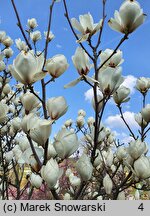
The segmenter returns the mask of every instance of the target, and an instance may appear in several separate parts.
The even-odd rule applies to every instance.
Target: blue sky
[[[86,109],[87,117],[94,114],[90,102],[86,99],[90,98],[89,87],[85,84],[83,82],[73,88],[64,90],[62,86],[78,77],[78,74],[72,64],[71,57],[74,53],[77,46],[75,39],[70,30],[64,14],[64,10],[62,2],[56,4],[54,8],[52,27],[52,30],[55,35],[55,39],[51,43],[49,47],[48,54],[49,58],[56,54],[64,54],[67,58],[70,65],[69,69],[58,80],[47,87],[47,97],[58,96],[63,95],[67,100],[69,107],[68,113],[58,121],[54,128],[54,132],[58,130],[59,126],[68,118],[76,118],[78,109]],[[123,52],[124,63],[123,64],[123,75],[128,77],[128,85],[132,87],[136,79],[136,77],[144,76],[149,77],[150,69],[150,50],[149,52],[150,44],[149,40],[150,38],[150,1],[146,1],[138,0],[147,16],[145,24],[138,28],[120,48]],[[14,0],[18,9],[23,26],[26,28],[27,18],[36,18],[39,25],[37,29],[43,33],[47,28],[47,24],[50,0]],[[74,17],[78,18],[79,14],[84,14],[90,11],[96,23],[100,20],[102,15],[102,7],[101,0],[68,0],[67,3],[71,18]],[[17,22],[10,0],[0,0],[0,30],[5,30],[13,39],[22,38],[22,36],[16,24]],[[127,132],[116,119],[118,119],[117,115],[118,111],[114,104],[110,101],[104,114],[104,122],[124,138],[128,133]],[[111,30],[106,23],[102,40],[101,48],[104,49],[109,48],[114,49],[122,35]],[[129,112],[125,114],[128,119],[130,118],[133,128],[137,129],[133,121],[133,116],[132,112],[136,113],[140,111],[141,105],[140,94],[135,92],[133,88],[132,88],[133,92],[131,101],[125,105],[124,111]],[[113,16],[115,9],[118,10],[123,0],[107,0],[107,20]],[[42,40],[38,44],[38,49],[42,50],[44,46],[44,34]],[[147,97],[147,103],[150,103],[150,97]],[[39,85],[36,83],[36,89],[39,90]],[[110,118],[110,116],[114,116],[114,118]],[[92,75],[93,71],[89,73]]]

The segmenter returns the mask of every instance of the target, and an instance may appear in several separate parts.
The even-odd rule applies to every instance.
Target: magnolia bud
[[[40,176],[33,173],[32,173],[30,177],[30,181],[33,187],[40,188],[42,184],[42,178]]]
[[[119,160],[120,161],[121,161],[127,157],[127,152],[125,147],[123,146],[121,146],[117,148],[117,150],[116,155]]]
[[[26,52],[27,52],[28,48],[28,47],[24,41],[20,41],[22,40],[19,38],[15,40],[16,45],[19,50],[22,51],[22,50]]]
[[[78,112],[78,116],[81,116],[85,117],[86,116],[86,112],[82,109],[81,108]]]
[[[111,194],[113,186],[113,183],[109,175],[107,174],[106,174],[103,180],[103,185],[105,190],[107,194]]]
[[[54,78],[57,78],[63,74],[67,69],[69,65],[67,62],[67,60],[65,56],[60,54],[58,55],[56,55],[51,58],[47,60],[46,65],[46,69],[50,75]]]
[[[61,97],[53,97],[49,99],[48,98],[47,104],[47,108],[49,115],[50,116],[52,120],[56,120],[58,119],[66,113],[68,108],[66,101],[64,97],[60,96]]]
[[[76,164],[76,167],[77,171],[81,177],[81,178],[83,181],[87,181],[91,179],[93,170],[92,162],[91,164],[90,159],[86,154],[83,154],[79,159]]]
[[[12,49],[10,47],[6,49],[3,51],[3,52],[6,58],[10,58],[13,54],[14,53]]]
[[[57,154],[56,150],[55,149],[53,144],[49,142],[48,146],[47,157],[49,159],[51,158],[55,158]]]
[[[10,151],[5,153],[5,158],[8,163],[10,163],[13,158],[13,151]]]
[[[70,183],[73,187],[78,187],[81,183],[81,179],[78,177],[73,175],[73,173],[69,175],[69,179]]]
[[[70,194],[69,193],[65,193],[63,199],[66,200],[70,200],[71,198]]]
[[[148,123],[150,122],[150,104],[148,104],[145,106],[146,107],[142,109],[141,113],[144,120]]]
[[[142,113],[139,113],[134,115],[135,120],[138,124],[140,127],[146,127],[147,125],[147,123],[143,118],[141,114]]]
[[[77,135],[73,132],[70,132],[72,131],[65,129],[61,129],[63,130],[60,130],[54,139],[55,139],[54,142],[54,147],[59,157],[63,159],[70,156],[71,155],[77,150],[79,145],[78,140],[78,139]]]
[[[4,31],[0,31],[0,43],[2,43],[6,36],[6,32]]]
[[[73,120],[72,119],[69,119],[64,123],[65,127],[69,128],[68,127],[70,128],[72,126],[73,122]]]

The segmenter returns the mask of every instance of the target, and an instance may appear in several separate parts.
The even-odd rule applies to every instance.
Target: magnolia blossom
[[[6,36],[2,42],[4,46],[9,47],[13,44],[13,40],[8,36]]]
[[[12,160],[14,155],[13,152],[14,151],[8,151],[10,152],[6,152],[5,155],[5,159],[8,163],[12,161],[10,160]]]
[[[0,61],[0,72],[3,71],[6,67],[5,63],[2,61]]]
[[[111,194],[113,186],[113,183],[109,175],[107,174],[106,174],[103,180],[103,185],[105,190],[107,194]]]
[[[51,58],[47,60],[46,65],[46,69],[50,75],[54,78],[57,78],[63,74],[67,69],[69,65],[67,62],[67,60],[65,56],[60,54],[58,55],[56,55]]]
[[[28,48],[28,47],[24,41],[23,41],[19,38],[15,40],[16,45],[19,50],[22,51],[22,50],[26,52],[27,52]]]
[[[18,142],[18,144],[22,152],[23,152],[30,147],[29,141],[28,140],[26,136],[21,136],[23,137],[19,137]]]
[[[115,93],[114,91],[113,98],[116,104],[120,105],[122,103],[127,102],[131,99],[128,97],[130,93],[130,89],[122,85],[122,86],[119,87]]]
[[[6,95],[7,95],[11,92],[11,88],[9,84],[8,83],[4,85],[3,89],[3,93]]]
[[[30,177],[30,181],[32,185],[33,186],[37,188],[40,188],[42,184],[42,178],[40,176],[33,173],[32,173]]]
[[[124,61],[122,58],[122,51],[118,50],[117,51],[106,63],[105,63],[103,67],[109,67],[107,66],[114,68],[120,66]],[[113,54],[114,50],[109,49],[105,49],[107,50],[101,52],[100,57],[100,61],[101,65]]]
[[[13,54],[14,53],[12,49],[9,47],[7,48],[3,51],[3,52],[6,58],[10,58]]]
[[[145,142],[141,142],[141,140],[137,140],[135,141],[131,141],[128,148],[128,152],[132,158],[136,160],[137,159],[143,154],[146,153],[147,150],[147,146]]]
[[[30,116],[32,117],[28,119],[27,124],[27,129],[29,132],[29,134],[32,140],[38,143],[39,145],[44,146],[46,142],[50,135],[51,131],[51,122],[45,119],[40,119],[39,117],[35,116],[34,117]]]
[[[150,122],[150,104],[148,104],[145,106],[146,107],[142,109],[141,113],[144,120],[148,123]]]
[[[134,162],[134,169],[135,173],[138,177],[142,179],[146,179],[146,178],[150,177],[150,161],[146,156],[142,156]]]
[[[2,43],[6,36],[6,32],[4,31],[0,31],[0,43]]]
[[[148,123],[144,120],[141,114],[142,113],[139,113],[134,115],[135,120],[138,124],[140,127],[146,127]]]
[[[144,23],[146,15],[142,13],[144,12],[143,11],[140,7],[140,4],[135,0],[126,0],[121,6],[118,13],[118,11],[115,11],[114,16],[114,18],[111,18],[108,23],[111,28],[116,31],[126,34],[132,33],[135,30],[142,24]]]
[[[85,75],[87,75],[90,70],[92,67],[92,65],[90,63],[89,56],[87,54],[82,48],[78,47],[76,50],[75,54],[76,55],[72,56],[72,60],[74,65],[78,72],[82,77],[83,73]]]
[[[6,120],[7,116],[6,116],[9,109],[7,105],[2,102],[0,102],[0,123],[2,123]]]
[[[72,172],[69,176],[69,180],[71,185],[74,187],[76,187],[80,185],[81,183],[81,179],[73,174]]]
[[[127,157],[127,152],[125,147],[123,146],[119,146],[117,149],[116,155],[119,161],[121,161]]]
[[[79,145],[78,139],[77,135],[73,132],[69,130],[64,128],[65,129],[60,130],[54,139],[55,139],[54,142],[54,147],[56,151],[58,156],[63,159],[69,157],[71,155],[78,149]]]
[[[76,168],[78,172],[81,177],[81,178],[83,181],[87,181],[91,179],[93,170],[92,162],[91,164],[90,159],[86,154],[83,154],[79,159],[76,164]]]
[[[33,31],[35,32],[31,32],[30,35],[31,40],[35,43],[36,42],[41,39],[41,32],[39,31]]]
[[[52,120],[56,120],[62,116],[66,113],[68,108],[65,98],[61,96],[57,97],[53,97],[49,99],[48,98],[47,104],[47,108],[49,115],[50,116]]]
[[[57,153],[55,149],[53,144],[50,142],[49,142],[48,146],[47,157],[48,159],[56,157]]]
[[[21,102],[23,106],[26,111],[26,112],[30,112],[31,111],[35,108],[40,104],[40,101],[38,99],[33,93],[28,92],[24,94],[23,94],[20,99],[21,99]]]
[[[18,117],[16,117],[12,119],[11,124],[15,132],[19,131],[21,128],[21,119]]]
[[[138,90],[142,93],[146,93],[150,88],[150,78],[140,77],[141,78],[137,79],[136,84],[137,91]]]
[[[46,31],[44,31],[44,35],[46,40],[47,38],[49,43],[54,37],[55,37],[53,33],[50,31],[48,37],[47,36],[48,32]]]
[[[38,26],[37,21],[35,18],[30,18],[32,19],[28,19],[27,24],[28,27],[32,29],[36,28]]]
[[[97,96],[97,105],[98,103],[97,108],[98,114],[100,112],[103,106],[103,101],[104,103],[103,96],[99,94]],[[92,99],[92,105],[95,111],[96,111],[96,107],[95,104],[96,102],[94,96]]]
[[[119,193],[117,199],[118,200],[126,200],[125,194],[123,190],[122,192]]]
[[[115,68],[109,68],[111,67],[107,68],[101,71],[101,69],[98,74],[99,87],[103,94],[108,95],[110,95],[114,93],[119,87],[122,83],[123,83],[124,79],[121,75],[122,69],[121,67]]]
[[[53,189],[56,184],[58,179],[60,178],[62,174],[62,170],[60,169],[59,168],[59,167],[56,161],[52,158],[47,162],[47,164],[42,166],[41,173],[42,178],[43,178],[51,190],[52,189]]]
[[[42,72],[42,68],[44,63],[44,57],[42,54],[39,56],[35,56],[32,50],[27,52],[21,51],[13,62],[13,65],[9,65],[9,69],[13,77],[18,81],[19,81],[24,84],[31,84],[39,80],[44,78],[46,74],[45,72]]]
[[[99,23],[94,24],[93,18],[89,12],[88,14],[80,15],[79,18],[80,23],[78,22],[76,18],[72,18],[71,21],[72,26],[76,29],[82,34],[80,35],[79,36],[79,40],[76,42],[82,42],[86,40],[90,37],[96,33],[101,29],[102,25],[102,18],[99,22]]]
[[[64,124],[66,128],[71,127],[73,123],[73,120],[72,119],[68,119],[67,122],[66,120]]]

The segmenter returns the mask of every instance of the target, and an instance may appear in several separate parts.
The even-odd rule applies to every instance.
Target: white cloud
[[[91,102],[92,99],[94,95],[93,90],[91,87],[89,90],[87,90],[84,94],[86,102],[87,101]],[[99,95],[103,95],[102,94],[99,90],[98,93]]]
[[[63,48],[62,47],[62,45],[58,44],[56,44],[56,47],[59,49]]]
[[[121,118],[119,114],[115,115],[113,115],[108,117],[105,121],[106,124],[111,128],[126,128],[126,126]],[[134,115],[135,113],[127,111],[123,113],[123,115],[126,121],[129,125],[130,127],[134,129],[138,128],[138,124],[136,122],[134,118]]]
[[[128,136],[130,135],[123,132],[120,133],[116,131],[113,131],[113,132],[116,137],[116,139],[119,139],[119,142],[120,144],[125,143],[125,144],[128,143],[134,139],[130,136]]]
[[[132,95],[135,91],[135,87],[134,89],[136,82],[137,78],[132,75],[127,75],[129,76],[125,76],[125,79],[123,83],[121,84],[124,86],[130,89]]]
[[[85,99],[85,100],[90,102],[92,100],[93,96],[93,89],[91,88],[84,93]]]

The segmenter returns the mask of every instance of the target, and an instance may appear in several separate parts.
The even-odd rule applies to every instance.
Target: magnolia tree
[[[42,51],[37,50],[37,43],[41,38],[41,33],[38,29],[37,19],[33,18],[27,20],[27,27],[22,25],[15,1],[11,0],[12,6],[17,19],[17,24],[24,39],[24,42],[19,38],[14,41],[8,36],[5,31],[0,31],[0,41],[1,45],[0,62],[0,193],[1,199],[34,199],[33,194],[37,193],[39,200],[42,192],[42,199],[96,199],[105,200],[110,199],[114,200],[137,199],[141,199],[145,193],[150,198],[150,158],[148,155],[148,143],[144,142],[150,129],[149,125],[150,119],[150,104],[146,104],[146,97],[150,88],[150,78],[141,77],[137,79],[136,88],[143,97],[143,107],[135,116],[135,120],[138,124],[140,128],[136,133],[132,131],[123,114],[122,108],[123,104],[130,100],[130,89],[122,85],[124,78],[122,75],[122,64],[123,62],[122,53],[119,49],[125,40],[129,39],[130,34],[143,24],[145,20],[145,15],[138,2],[134,0],[127,0],[123,2],[118,11],[116,10],[114,14],[114,18],[110,18],[107,25],[106,18],[106,0],[102,0],[102,8],[103,16],[98,23],[94,23],[92,15],[89,13],[81,15],[77,18],[71,18],[68,11],[67,0],[60,1],[59,4],[63,4],[66,19],[75,38],[78,47],[72,57],[73,64],[78,73],[78,78],[72,81],[70,77],[70,84],[64,83],[64,88],[68,88],[73,87],[82,81],[82,85],[88,85],[93,91],[93,97],[91,107],[96,115],[85,118],[86,114],[85,110],[79,110],[77,119],[74,124],[71,118],[67,120],[56,135],[52,137],[53,124],[58,122],[61,117],[66,114],[68,107],[66,99],[62,96],[47,98],[47,87],[50,87],[51,82],[56,81],[69,67],[66,57],[61,54],[48,58],[48,47],[51,41],[54,40],[54,35],[51,31],[51,24],[53,16],[53,8],[58,1],[52,0],[50,7],[48,26],[47,31],[44,32],[45,36],[45,45]],[[103,115],[108,102],[112,97],[117,107],[120,117],[129,131],[129,135],[132,139],[128,144],[124,145],[117,141],[113,132],[102,123]],[[122,32],[122,38],[114,49],[101,50],[101,39],[105,25],[118,32]],[[14,57],[13,62],[9,60],[14,54],[12,47],[14,42],[19,51]],[[35,89],[35,85],[38,81],[39,93]],[[90,69],[94,71],[93,77],[89,76]],[[25,177],[25,184],[21,183]]]

